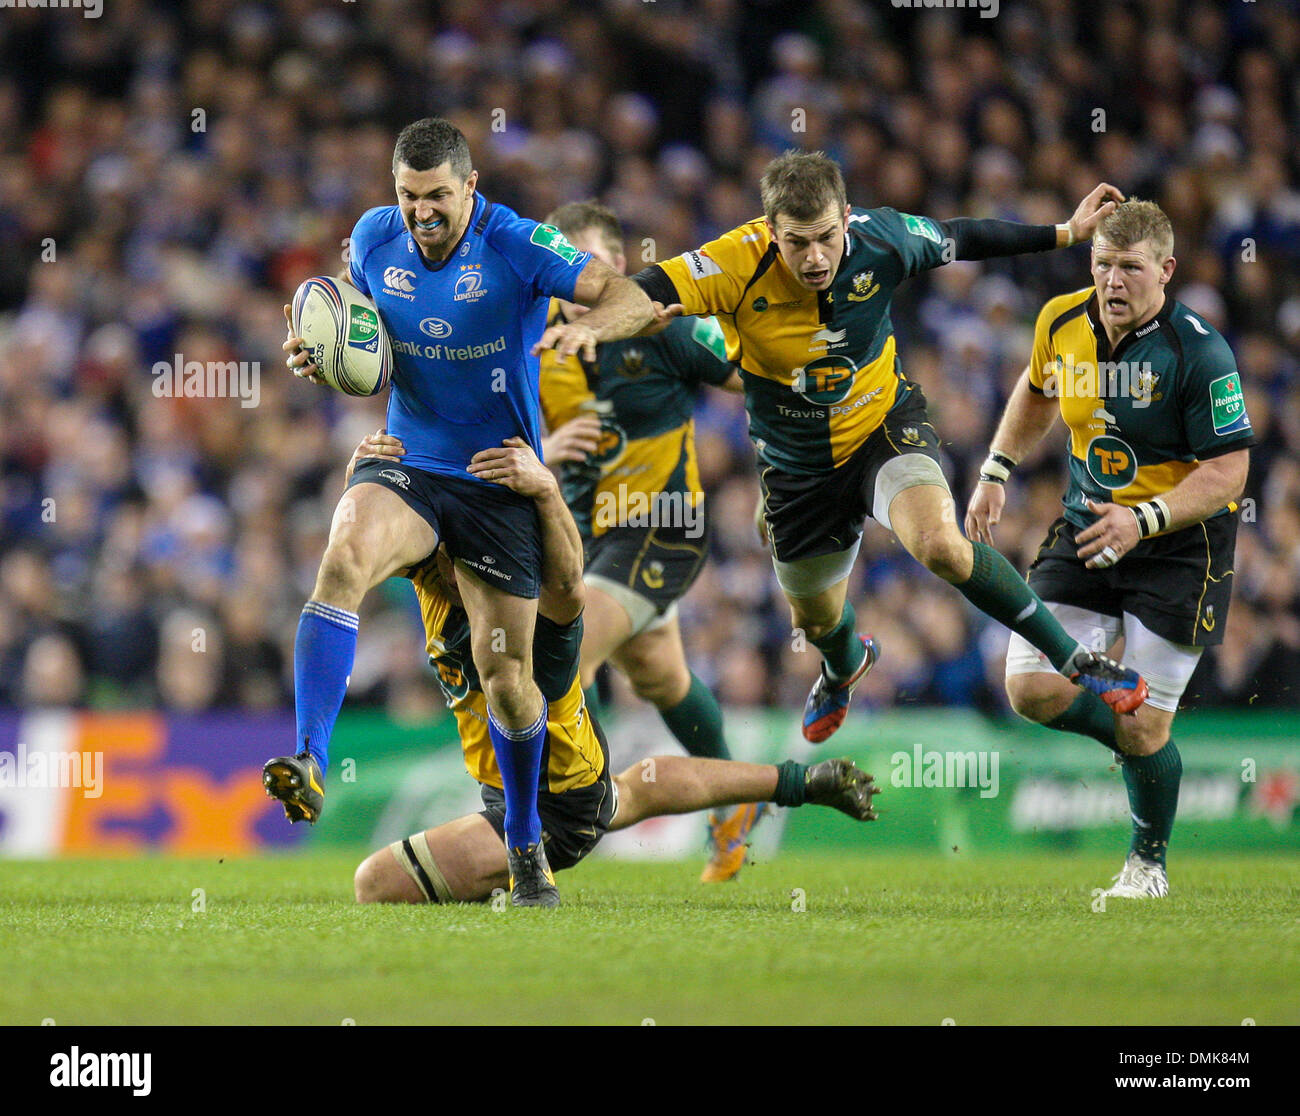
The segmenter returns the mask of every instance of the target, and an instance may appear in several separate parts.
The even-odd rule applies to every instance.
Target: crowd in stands
[[[838,0],[604,0],[277,2],[111,0],[93,20],[77,9],[11,8],[0,17],[0,707],[291,708],[293,640],[355,443],[383,425],[384,400],[351,400],[290,377],[283,364],[284,304],[303,277],[339,272],[354,221],[370,206],[392,204],[391,151],[399,127],[423,115],[447,115],[468,135],[483,194],[537,220],[561,202],[597,196],[624,218],[631,270],[696,246],[760,213],[756,182],[767,160],[789,147],[826,151],[843,166],[851,203],[930,215],[1061,222],[1098,180],[1163,205],[1177,233],[1173,294],[1220,329],[1235,350],[1257,439],[1238,536],[1234,599],[1222,647],[1204,656],[1186,703],[1296,707],[1300,655],[1300,5],[1172,0],[1002,3],[997,15]],[[926,390],[961,510],[1008,392],[1028,360],[1033,319],[1046,298],[1090,283],[1086,246],[1045,255],[948,266],[906,285],[893,304],[903,370]],[[787,610],[751,521],[758,486],[740,398],[711,392],[697,412],[699,455],[712,522],[711,560],[680,610],[690,665],[729,705],[801,706],[819,659],[792,642]],[[1006,636],[869,522],[851,589],[858,615],[886,650],[859,693],[865,703],[971,706],[999,715]],[[439,710],[410,586],[391,581],[366,599],[349,699],[417,720]],[[1060,427],[1015,474],[995,542],[1024,570],[1060,507],[1064,438]],[[243,368],[222,398],[174,398],[175,365],[198,361]]]

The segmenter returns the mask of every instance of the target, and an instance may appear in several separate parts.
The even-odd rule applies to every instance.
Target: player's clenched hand
[[[1115,211],[1119,203],[1124,201],[1124,194],[1115,187],[1107,183],[1101,183],[1083,199],[1068,223],[1075,240],[1082,241],[1090,239],[1101,221]]]
[[[317,366],[310,361],[310,356],[303,347],[304,343],[303,339],[294,335],[293,330],[291,306],[286,303],[283,308],[288,328],[286,341],[281,347],[288,355],[285,363],[295,376],[316,384],[325,383],[316,372]]]
[[[578,353],[583,360],[593,363],[596,359],[597,336],[594,331],[579,321],[558,323],[546,329],[539,340],[532,348],[532,355],[539,355],[544,349],[554,349],[558,357],[565,358]]]
[[[999,523],[1005,503],[1005,490],[1003,485],[985,482],[979,482],[972,495],[965,518],[965,532],[969,539],[993,545],[992,526]]]
[[[550,436],[543,440],[543,456],[548,463],[554,464],[584,460],[598,448],[601,431],[600,417],[587,412],[559,426]]]
[[[1110,503],[1104,503],[1088,500],[1087,507],[1099,517],[1094,523],[1076,535],[1076,541],[1079,545],[1077,555],[1089,568],[1098,569],[1113,565],[1134,548],[1140,538],[1135,514],[1130,508]]]
[[[512,437],[504,440],[503,446],[482,450],[473,455],[467,471],[478,478],[500,484],[527,498],[537,499],[556,491],[556,482],[554,477],[522,438]]]
[[[356,466],[362,459],[373,458],[399,463],[405,452],[404,446],[398,438],[387,434],[385,430],[381,429],[373,434],[366,435],[357,446],[348,464],[345,475],[345,480],[350,481]]]

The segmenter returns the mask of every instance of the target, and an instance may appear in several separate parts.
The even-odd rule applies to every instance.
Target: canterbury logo
[[[385,286],[404,293],[411,293],[414,289],[411,281],[415,278],[415,272],[394,267],[385,268],[383,280]]]

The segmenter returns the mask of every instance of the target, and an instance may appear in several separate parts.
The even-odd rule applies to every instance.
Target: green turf
[[[748,867],[735,885],[700,886],[697,865],[590,862],[560,876],[565,906],[556,912],[495,910],[489,906],[357,907],[349,900],[353,859],[319,855],[232,861],[148,859],[125,861],[0,862],[0,1024],[233,1023],[356,1024],[598,1023],[663,1025],[713,1023],[1056,1024],[1285,1024],[1300,1024],[1300,862],[1282,856],[1180,858],[1170,898],[1161,902],[1109,901],[1105,912],[1094,912],[1091,890],[1118,870],[1116,857],[785,857]],[[807,911],[795,911],[794,889],[802,889]]]

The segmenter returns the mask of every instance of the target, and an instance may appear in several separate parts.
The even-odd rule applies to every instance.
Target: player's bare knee
[[[318,572],[313,598],[344,607],[356,607],[369,587],[369,560],[365,557],[366,551],[359,541],[348,535],[331,541],[324,554]]]
[[[665,670],[653,664],[648,664],[636,673],[629,676],[635,693],[639,698],[652,704],[659,708],[670,708],[680,703],[690,689],[690,677],[686,671]]]
[[[1067,710],[1074,699],[1073,688],[1063,687],[1056,676],[1034,673],[1010,675],[1006,680],[1006,691],[1012,710],[1021,717],[1038,724],[1043,724],[1053,720]]]
[[[1120,748],[1125,754],[1137,756],[1153,755],[1161,749],[1169,739],[1169,726],[1161,721],[1148,720],[1139,716],[1116,716],[1116,739]]]
[[[821,638],[834,629],[839,621],[839,615],[832,617],[809,610],[803,610],[798,605],[791,603],[791,625],[793,630],[802,632],[807,640],[815,640]]]
[[[968,553],[970,545],[954,531],[923,529],[916,534],[912,551],[914,557],[931,572],[942,579],[951,583],[967,580],[970,575]]]
[[[380,863],[381,852],[377,852],[366,858],[358,867],[354,875],[354,892],[358,904],[396,901],[391,888],[391,879]]]

